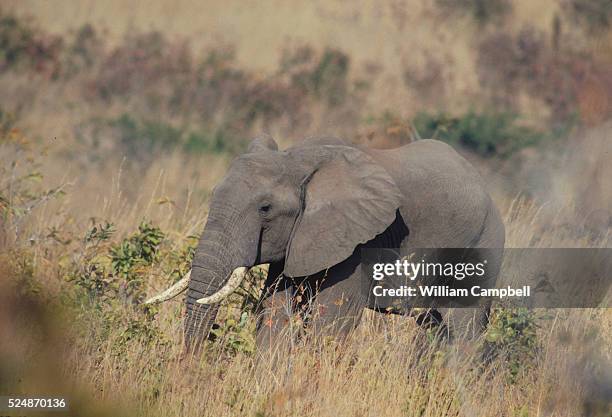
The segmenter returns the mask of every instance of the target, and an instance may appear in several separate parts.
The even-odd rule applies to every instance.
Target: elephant
[[[233,160],[225,176],[212,192],[207,222],[195,252],[190,273],[168,290],[147,302],[162,302],[186,290],[185,343],[188,347],[198,346],[207,339],[219,308],[219,302],[237,289],[248,269],[256,265],[269,264],[268,276],[264,286],[257,328],[257,348],[272,346],[294,316],[311,311],[305,323],[334,336],[346,335],[358,324],[364,308],[373,308],[362,290],[361,250],[365,247],[414,248],[492,248],[494,256],[488,260],[491,279],[496,280],[501,263],[505,238],[505,229],[500,215],[476,169],[447,143],[430,139],[419,140],[393,149],[372,149],[332,137],[319,137],[306,139],[282,151],[270,135],[260,135],[251,141],[246,152]],[[435,313],[443,323],[457,322],[456,328],[470,325],[474,332],[481,332],[488,320],[488,305],[470,309],[441,309]]]

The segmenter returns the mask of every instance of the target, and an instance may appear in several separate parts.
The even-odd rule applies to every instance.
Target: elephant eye
[[[265,203],[260,206],[259,211],[264,214],[268,213],[269,212],[271,208],[271,204],[267,203]]]

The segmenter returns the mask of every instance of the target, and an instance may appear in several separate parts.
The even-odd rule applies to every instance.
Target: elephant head
[[[286,276],[307,276],[329,268],[349,257],[359,244],[367,242],[382,232],[395,220],[400,201],[400,192],[386,170],[360,149],[336,139],[324,139],[296,146],[285,151],[279,151],[275,141],[267,135],[252,141],[246,153],[236,158],[231,164],[225,177],[215,188],[212,194],[208,219],[194,256],[191,274],[161,296],[151,300],[158,301],[171,297],[187,288],[185,330],[185,340],[188,345],[198,344],[207,336],[215,318],[220,300],[236,289],[248,268],[260,264],[284,261]]]

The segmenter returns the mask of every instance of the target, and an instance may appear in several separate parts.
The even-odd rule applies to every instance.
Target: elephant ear
[[[296,221],[286,255],[285,274],[289,276],[304,276],[313,274],[326,269],[348,258],[359,244],[367,242],[382,232],[395,220],[396,212],[400,205],[401,193],[389,174],[369,156],[357,149],[343,146],[334,146],[335,153],[317,166],[303,182],[301,188],[301,212]]]
[[[278,146],[275,140],[269,135],[265,134],[262,134],[252,139],[247,149],[246,153],[255,153],[267,151],[278,151]]]

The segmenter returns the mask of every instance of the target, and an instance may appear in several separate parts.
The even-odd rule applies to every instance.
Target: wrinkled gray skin
[[[269,263],[270,269],[261,303],[262,308],[257,337],[259,347],[270,346],[287,325],[289,316],[297,311],[316,311],[309,324],[329,333],[344,334],[356,325],[366,304],[360,276],[360,248],[364,246],[405,248],[504,248],[504,226],[479,174],[467,161],[446,144],[433,140],[422,140],[391,150],[377,150],[358,147],[335,138],[319,138],[306,141],[280,152],[274,140],[266,135],[253,140],[246,153],[233,160],[225,178],[214,189],[207,223],[196,251],[186,299],[185,339],[188,346],[197,346],[208,335],[219,307],[196,304],[197,299],[213,294],[222,286],[234,268]],[[485,325],[488,307],[439,311],[447,322],[455,320],[458,325],[470,325],[477,332]],[[499,249],[493,259],[488,259],[491,278],[496,279],[503,251]]]

